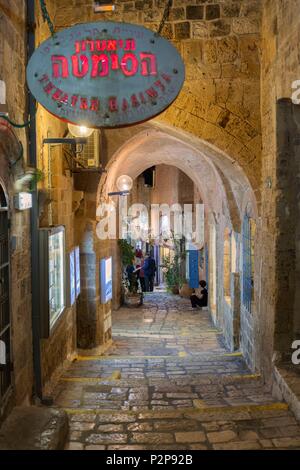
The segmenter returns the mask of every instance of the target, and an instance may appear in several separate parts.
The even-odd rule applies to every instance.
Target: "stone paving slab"
[[[15,407],[1,427],[0,434],[0,450],[60,450],[64,449],[68,434],[68,421],[66,413],[62,410],[47,407],[29,406],[24,407]]]
[[[67,411],[70,422],[70,434],[67,449],[108,450],[125,450],[146,449],[150,450],[263,449],[300,449],[300,427],[285,403],[276,401],[258,374],[253,374],[247,367],[240,353],[233,354],[225,349],[221,332],[213,326],[207,311],[200,311],[195,316],[191,310],[188,301],[172,295],[155,293],[147,296],[143,308],[134,310],[122,308],[113,314],[113,344],[103,357],[78,357],[63,374],[55,389],[55,403]]]

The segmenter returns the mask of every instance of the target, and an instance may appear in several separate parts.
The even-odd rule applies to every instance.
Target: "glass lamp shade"
[[[133,185],[133,181],[131,177],[127,175],[121,175],[117,180],[116,184],[119,191],[129,191],[131,190]]]
[[[94,130],[93,128],[89,128],[85,126],[77,126],[69,123],[68,126],[69,132],[75,137],[79,137],[85,138],[89,137],[93,134]]]

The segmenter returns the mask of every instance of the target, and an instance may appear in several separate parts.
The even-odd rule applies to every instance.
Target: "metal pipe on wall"
[[[33,181],[34,187],[32,193],[32,207],[30,215],[31,235],[31,280],[32,302],[32,325],[33,347],[34,388],[34,393],[35,397],[42,401],[42,373],[41,362],[40,339],[40,313],[39,309],[40,303],[39,280],[39,235],[38,231],[39,225],[38,196],[37,187],[37,183]],[[32,94],[28,92],[28,110],[30,117],[30,125],[28,134],[29,142],[29,162],[32,167],[37,168],[36,126],[36,102]],[[28,62],[35,49],[35,0],[27,0],[27,27],[28,25],[27,42],[28,46],[27,53],[27,60]]]

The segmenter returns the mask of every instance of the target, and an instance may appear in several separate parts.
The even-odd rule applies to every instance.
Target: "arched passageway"
[[[178,168],[192,180],[204,205],[205,220],[204,241],[207,247],[207,275],[209,290],[209,307],[214,324],[222,329],[227,347],[232,351],[241,349],[250,367],[254,370],[254,339],[253,334],[256,311],[256,301],[254,280],[255,264],[255,240],[252,235],[249,247],[249,235],[245,221],[245,216],[254,224],[258,217],[256,197],[246,176],[237,163],[227,155],[212,146],[173,128],[156,123],[147,126],[131,138],[127,138],[111,158],[98,187],[98,203],[110,200],[109,193],[117,191],[116,182],[118,177],[125,174],[135,179],[148,168],[164,164]],[[118,270],[114,281],[116,293],[120,282]]]

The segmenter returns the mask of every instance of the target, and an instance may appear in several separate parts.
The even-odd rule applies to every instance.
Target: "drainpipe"
[[[34,390],[34,397],[43,402],[42,389],[42,376],[41,361],[40,338],[40,315],[39,308],[40,302],[39,279],[39,234],[38,230],[39,226],[38,199],[37,184],[33,181],[32,202],[33,204],[30,213],[31,237],[31,279],[32,301],[32,325],[33,347]],[[33,96],[29,91],[28,98],[28,111],[31,123],[29,127],[28,137],[29,139],[29,158],[30,166],[37,168],[36,128],[36,103]],[[27,0],[27,42],[28,46],[27,55],[27,62],[35,50],[35,0]]]

